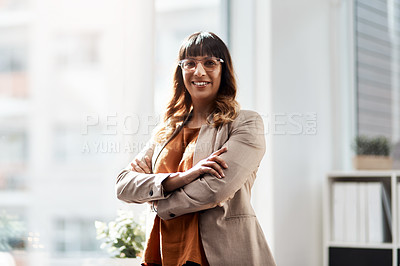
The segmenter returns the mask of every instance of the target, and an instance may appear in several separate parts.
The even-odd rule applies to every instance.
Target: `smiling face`
[[[211,105],[215,99],[217,95],[221,82],[222,65],[220,64],[212,71],[206,71],[202,62],[198,62],[197,66],[193,72],[183,70],[182,72],[184,84],[186,88],[191,96],[193,104],[203,106],[207,105]],[[204,60],[210,58],[209,56],[197,56],[189,58],[204,62]]]

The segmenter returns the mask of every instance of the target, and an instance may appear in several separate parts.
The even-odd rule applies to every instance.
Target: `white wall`
[[[270,1],[260,0],[245,1],[237,0],[230,0],[230,6],[231,18],[229,30],[230,30],[230,50],[232,57],[235,71],[237,75],[238,97],[237,97],[242,109],[252,109],[257,111],[263,116],[266,129],[267,131],[268,115],[271,113],[272,107],[270,103],[271,99],[271,47],[270,36],[271,32],[270,5]],[[273,144],[272,139],[272,135],[266,135],[267,147],[267,151],[262,161],[257,175],[257,179],[253,187],[252,204],[271,250],[274,251],[274,245],[273,206],[273,169],[271,153]]]
[[[266,136],[267,142],[267,151],[259,170],[258,178],[255,184],[253,202],[262,227],[274,254],[277,264],[281,266],[322,266],[322,186],[326,173],[332,169],[334,148],[332,144],[333,136],[332,132],[333,124],[331,108],[333,108],[331,49],[332,28],[330,18],[331,6],[330,1],[312,0],[254,0],[247,5],[254,11],[242,8],[246,14],[253,14],[246,17],[240,15],[240,1],[233,1],[232,19],[237,26],[242,19],[245,25],[254,25],[250,28],[231,27],[232,52],[236,65],[244,64],[243,56],[247,50],[247,56],[254,59],[250,68],[236,67],[239,78],[239,100],[243,99],[247,108],[255,109],[263,115],[266,128],[269,132]],[[309,111],[317,114],[317,133],[309,135],[305,134],[305,127],[300,134],[290,134],[295,128],[286,122],[291,113],[299,113],[302,117],[295,117],[304,127]],[[274,133],[274,114],[283,113],[275,119],[287,123],[283,125],[276,125],[276,130],[284,134]],[[251,40],[243,40],[239,36],[248,36]],[[249,31],[242,35],[244,30]],[[253,78],[251,82],[245,81]]]
[[[274,148],[270,154],[274,166],[273,183],[274,207],[273,211],[274,237],[274,251],[278,265],[318,266],[322,264],[322,183],[326,172],[330,170],[331,164],[331,127],[330,110],[331,106],[330,95],[330,80],[329,7],[329,1],[311,0],[277,0],[271,2],[271,68],[272,112],[297,112],[301,113],[312,112],[317,112],[317,135],[273,135]]]

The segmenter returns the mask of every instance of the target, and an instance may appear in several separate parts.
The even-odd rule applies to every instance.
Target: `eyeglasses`
[[[179,61],[178,65],[185,71],[190,72],[194,72],[197,66],[197,63],[201,62],[205,71],[210,72],[216,70],[219,65],[224,62],[223,59],[217,58],[208,58],[200,60],[192,59],[184,59],[180,61]]]

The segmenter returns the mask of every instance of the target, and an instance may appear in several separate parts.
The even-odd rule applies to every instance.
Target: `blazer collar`
[[[176,131],[178,131],[179,132],[182,127],[187,124],[193,115],[193,110],[192,108],[188,115],[182,123],[181,125],[177,127]],[[213,116],[215,112],[214,110],[212,113],[210,113],[206,119],[206,120],[208,124],[212,124],[214,121]],[[175,133],[174,131],[174,133],[173,136]]]
[[[180,131],[188,122],[192,116],[193,114],[193,109],[192,109],[182,123],[178,126],[177,127],[173,133],[165,143],[163,143],[159,149],[154,152],[156,152],[156,156],[154,160],[152,160],[152,169],[154,169],[156,162],[159,156],[164,148]],[[207,120],[208,124],[202,126],[202,128],[205,127],[210,127],[213,122],[213,115],[215,112],[214,110],[207,118]],[[204,129],[202,130],[201,128],[199,135],[204,131]]]

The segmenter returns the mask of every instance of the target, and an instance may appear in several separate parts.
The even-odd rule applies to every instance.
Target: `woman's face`
[[[204,64],[207,66],[208,62],[207,59],[216,58],[208,56],[198,56],[194,57],[190,57],[190,59],[194,59],[198,62],[196,63],[194,71],[188,71],[183,68],[182,69],[184,84],[186,88],[191,96],[193,104],[202,106],[210,104],[214,101],[218,92],[220,86],[221,80],[222,67],[220,63],[217,65],[213,71],[206,71],[207,67],[205,67],[204,68]]]

